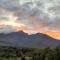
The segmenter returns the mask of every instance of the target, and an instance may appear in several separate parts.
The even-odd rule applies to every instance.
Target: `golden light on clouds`
[[[8,32],[6,33],[10,32],[8,33],[22,30],[25,32],[30,33],[28,34],[37,33],[45,33],[47,31],[51,31],[47,33],[49,35],[55,38],[59,38],[60,36],[60,34],[56,33],[58,34],[52,32],[51,34],[52,29],[54,32],[54,30],[58,32],[60,32],[60,27],[59,29],[60,25],[60,2],[59,4],[60,1],[58,0],[0,0],[0,33],[4,33]]]
[[[45,34],[49,35],[49,36],[54,38],[60,40],[60,33],[56,32],[55,32],[47,31],[49,32],[45,32]]]
[[[14,30],[15,31],[23,30],[25,26],[23,23],[17,22],[17,17],[14,17],[13,15],[9,15],[7,16],[8,20],[5,21],[5,20],[0,21],[0,27],[3,26],[11,26]]]
[[[21,22],[19,22],[21,21],[17,22],[17,17],[15,17],[12,15],[8,15],[7,18],[9,19],[5,20],[1,20],[0,23],[0,29],[2,25],[3,26],[7,26],[7,25],[12,27],[15,32],[23,30],[25,32],[29,34],[33,34],[39,32],[39,33],[43,33],[49,35],[51,37],[58,39],[60,39],[60,34],[56,32],[54,32],[48,31],[48,28],[43,26],[35,26],[35,28],[31,29],[27,28],[29,27],[27,26]],[[47,31],[47,32],[46,33],[46,31]]]

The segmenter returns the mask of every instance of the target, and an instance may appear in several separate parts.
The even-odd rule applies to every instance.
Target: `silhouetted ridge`
[[[56,39],[54,39],[51,37],[45,34],[39,33],[29,35],[26,33],[22,31],[18,31],[20,32],[14,32],[7,34],[0,34],[0,47],[2,45],[6,46],[6,45],[10,46],[21,47],[25,47],[38,48],[42,48],[49,47],[53,48],[57,46],[58,44],[60,47],[60,41]],[[2,42],[1,43],[1,41],[2,41]],[[8,43],[8,44],[7,45],[7,43]]]

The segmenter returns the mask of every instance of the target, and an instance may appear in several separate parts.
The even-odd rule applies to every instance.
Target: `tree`
[[[21,60],[26,60],[24,55],[23,57],[22,55]]]
[[[54,51],[55,52],[54,57],[55,60],[60,60],[60,49],[58,45]]]

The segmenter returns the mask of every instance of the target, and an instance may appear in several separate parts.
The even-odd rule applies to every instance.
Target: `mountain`
[[[60,47],[60,40],[55,39],[45,34],[39,33],[34,34],[30,35],[29,35],[26,33],[22,31],[18,32],[14,32],[7,34],[2,34],[1,32],[0,37],[0,46],[8,46],[19,47],[23,47],[36,48],[43,48],[47,47],[54,48],[59,45]]]

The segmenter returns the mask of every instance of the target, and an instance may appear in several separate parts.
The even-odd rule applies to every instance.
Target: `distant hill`
[[[19,47],[23,47],[36,48],[43,48],[47,47],[54,48],[59,45],[60,47],[60,40],[55,39],[45,34],[40,33],[29,35],[26,33],[22,31],[20,32],[14,32],[7,34],[2,34],[1,32],[0,37],[0,46],[8,46]]]

